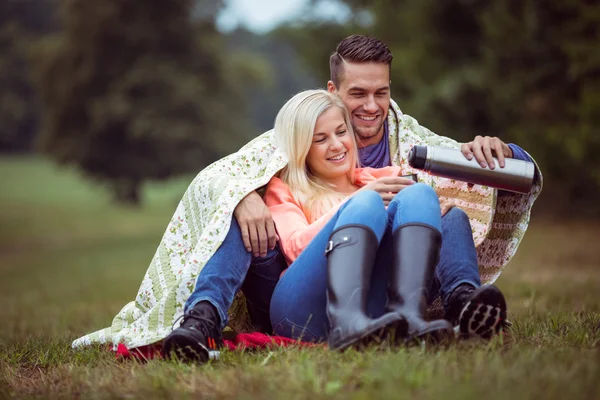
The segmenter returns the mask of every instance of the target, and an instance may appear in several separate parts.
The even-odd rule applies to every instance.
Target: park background
[[[0,397],[149,397],[264,398],[288,396],[295,398],[434,397],[599,398],[600,294],[600,156],[600,0],[371,0],[296,0],[292,11],[267,25],[237,24],[244,7],[259,8],[265,16],[278,2],[228,0],[0,0]],[[169,219],[189,182],[198,171],[272,127],[278,108],[297,91],[325,86],[328,76],[328,58],[341,38],[353,33],[369,34],[383,40],[393,51],[392,96],[402,110],[433,131],[465,142],[486,133],[520,145],[536,159],[544,175],[544,190],[533,209],[531,226],[519,251],[498,282],[506,294],[514,326],[511,334],[486,344],[458,344],[446,349],[414,348],[341,354],[295,349],[225,355],[222,362],[200,367],[163,362],[121,363],[101,347],[75,352],[68,347],[74,338],[106,326],[125,303],[132,300]]]

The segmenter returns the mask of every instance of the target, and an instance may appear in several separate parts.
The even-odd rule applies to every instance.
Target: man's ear
[[[337,93],[337,89],[333,81],[329,80],[327,83],[327,91],[331,93],[335,94]]]

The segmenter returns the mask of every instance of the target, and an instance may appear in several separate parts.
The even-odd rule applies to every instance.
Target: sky
[[[220,30],[226,32],[230,31],[241,25],[257,33],[263,33],[267,32],[279,24],[287,20],[293,20],[299,18],[303,15],[309,0],[226,0],[226,7],[217,18],[217,25]],[[334,0],[330,0],[323,3],[317,10],[317,14],[324,19],[330,19],[334,18],[341,21],[349,15],[347,8]]]

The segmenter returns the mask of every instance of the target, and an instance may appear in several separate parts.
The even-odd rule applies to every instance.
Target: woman
[[[406,340],[417,337],[451,335],[453,326],[446,320],[427,322],[423,319],[427,303],[439,294],[429,295],[441,242],[441,213],[439,201],[433,189],[426,185],[399,178],[400,167],[390,167],[381,169],[357,168],[357,149],[348,114],[340,99],[322,89],[299,93],[286,103],[277,116],[275,124],[275,133],[278,144],[288,156],[289,164],[266,186],[265,201],[273,215],[281,246],[289,266],[276,286],[271,303],[271,321],[275,334],[310,341],[328,340],[329,348],[341,349],[392,330],[397,338]],[[474,279],[478,280],[476,257],[468,219],[464,217],[466,237],[459,245],[472,260]],[[381,186],[389,190],[381,194]]]

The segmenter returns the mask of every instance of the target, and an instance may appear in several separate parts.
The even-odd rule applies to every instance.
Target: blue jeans
[[[392,254],[392,233],[405,224],[415,223],[428,225],[442,232],[442,247],[440,251],[440,261],[436,268],[434,283],[430,289],[430,302],[441,295],[444,302],[455,288],[462,283],[468,283],[476,287],[480,285],[477,258],[468,217],[461,209],[453,208],[442,220],[438,197],[433,189],[425,184],[415,184],[398,193],[386,209],[380,196],[375,191],[365,191],[357,194],[345,203],[309,244],[281,278],[274,291],[271,304],[271,321],[275,334],[305,341],[320,341],[326,339],[329,331],[329,322],[326,314],[327,262],[325,251],[331,233],[342,226],[350,224],[361,224],[373,230],[380,244],[373,270],[367,308],[368,314],[375,318],[384,314],[387,301],[387,285]]]
[[[281,273],[287,265],[278,247],[269,251],[265,257],[253,257],[251,253],[246,250],[242,239],[240,227],[235,218],[232,218],[231,226],[224,241],[204,267],[197,278],[195,289],[185,304],[184,311],[188,310],[201,301],[208,301],[215,307],[219,315],[222,329],[228,324],[228,311],[232,304],[236,294],[241,289],[245,296],[248,312],[256,330],[271,333],[271,327],[269,313],[269,308],[272,294]]]

